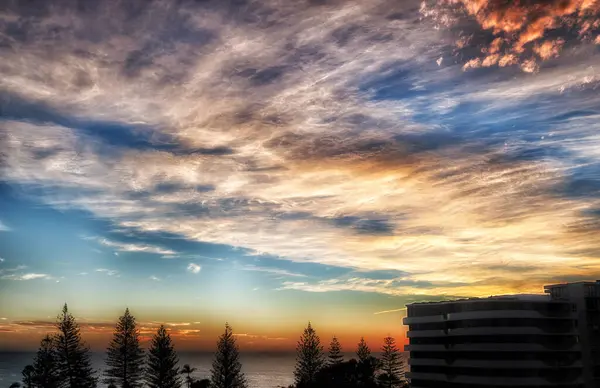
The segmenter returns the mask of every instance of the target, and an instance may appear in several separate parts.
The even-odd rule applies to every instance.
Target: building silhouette
[[[407,374],[413,388],[499,388],[503,387],[520,388],[552,387],[557,388],[600,388],[600,337],[599,322],[600,281],[551,285],[545,287],[546,294],[532,295],[521,294],[436,302],[407,304],[407,315],[403,324],[410,326],[407,335],[409,342],[405,349],[410,352],[410,370]]]

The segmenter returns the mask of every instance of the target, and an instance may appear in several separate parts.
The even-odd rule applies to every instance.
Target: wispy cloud
[[[119,272],[116,270],[107,269],[103,268],[98,268],[100,269],[96,269],[95,272],[103,273],[109,276],[113,276],[118,277],[120,276]]]
[[[241,23],[225,4],[203,8],[199,4],[173,9],[158,1],[144,9],[144,18],[132,20],[114,1],[101,4],[92,15],[70,8],[66,20],[61,5],[47,10],[27,33],[36,39],[11,39],[10,50],[3,51],[0,87],[5,96],[2,112],[9,112],[0,129],[3,146],[3,179],[29,187],[43,187],[30,193],[53,207],[85,210],[126,230],[174,235],[189,241],[224,244],[293,261],[369,270],[396,270],[412,274],[411,281],[433,282],[427,292],[478,295],[503,291],[538,291],[545,280],[561,275],[579,276],[581,264],[600,274],[597,180],[598,136],[597,55],[578,45],[585,58],[552,58],[570,43],[529,38],[548,30],[548,24],[529,24],[529,11],[513,13],[522,16],[512,42],[455,42],[455,24],[435,30],[435,14],[420,21],[424,9],[410,14],[402,4],[376,0],[314,7],[305,2],[273,2],[248,4],[251,17]],[[410,284],[398,289],[380,282],[346,279],[333,282],[290,282],[282,287],[310,291],[349,290],[388,293],[421,293],[424,289]],[[506,36],[506,25],[490,25],[498,11],[494,2],[462,2],[480,29]],[[170,257],[178,253],[171,248],[101,239],[97,242],[120,252],[146,252]],[[447,47],[454,45],[473,51],[485,46],[476,67],[493,64],[471,79],[462,71],[464,55]],[[547,68],[525,55],[513,61],[511,51],[522,41],[534,56],[558,61]],[[532,262],[540,264],[532,283],[525,281],[531,275],[500,270],[500,266],[519,268]],[[301,278],[290,271],[257,267],[251,270]],[[56,52],[48,54],[43,36],[54,37]],[[84,39],[91,25],[103,39]],[[554,1],[541,9],[555,20]],[[89,131],[109,123],[119,131]],[[534,72],[525,82],[517,65]],[[201,266],[191,263],[186,270],[198,274]],[[14,30],[4,29],[1,36],[13,36]],[[470,31],[461,31],[462,36],[480,36]]]
[[[187,267],[187,271],[193,273],[193,274],[197,274],[201,271],[202,267],[200,265],[193,263],[189,263],[189,264]]]
[[[7,232],[13,230],[10,228],[0,220],[0,232]]]
[[[155,281],[161,281],[161,279],[153,275],[154,276],[150,276],[149,279]]]
[[[47,278],[50,276],[46,274],[30,273],[29,273],[21,276],[21,279],[24,280],[30,280],[43,278]]]
[[[12,280],[21,280],[23,281],[39,279],[54,279],[53,277],[47,274],[36,273],[32,273],[20,274],[10,273],[12,274],[7,274],[0,276],[1,279]]]
[[[161,255],[173,255],[177,253],[172,250],[152,245],[146,244],[140,244],[126,243],[114,241],[104,238],[94,238],[100,244],[114,249],[120,252],[138,252],[151,253]]]
[[[254,265],[245,265],[238,268],[245,271],[253,271],[262,272],[274,275],[285,277],[306,277],[306,275],[298,273],[291,272],[287,270],[278,268],[267,267],[263,267]]]
[[[405,308],[396,309],[380,311],[374,313],[374,315],[384,314],[398,312],[405,311],[407,310],[406,306]]]

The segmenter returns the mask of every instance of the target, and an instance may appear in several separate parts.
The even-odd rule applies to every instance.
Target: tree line
[[[224,332],[219,338],[209,378],[197,380],[190,376],[197,370],[186,364],[179,368],[179,360],[170,336],[164,325],[160,326],[152,338],[148,350],[144,351],[140,344],[140,333],[134,317],[127,308],[118,320],[106,354],[106,368],[101,377],[93,368],[91,362],[91,350],[82,339],[79,326],[65,304],[56,321],[56,333],[44,336],[32,363],[22,370],[22,383],[13,383],[9,388],[97,388],[100,380],[111,388],[210,388],[247,388],[248,384],[242,368],[238,346],[230,324],[226,324]],[[403,361],[393,338],[386,336],[380,360],[372,356],[369,348],[362,337],[357,349],[357,358],[345,362],[339,341],[333,337],[326,356],[318,335],[309,323],[301,336],[296,349],[297,353],[296,366],[294,371],[295,383],[287,388],[401,388],[409,386],[403,379]]]

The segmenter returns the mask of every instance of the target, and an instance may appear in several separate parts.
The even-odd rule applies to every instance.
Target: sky
[[[541,293],[544,284],[600,278],[600,55],[600,1],[580,0],[502,2],[489,0],[363,1],[306,0],[145,1],[1,1],[0,7],[0,349],[33,349],[52,326],[65,301],[82,326],[83,337],[95,349],[104,349],[118,316],[129,306],[146,338],[163,322],[168,325],[179,349],[211,350],[226,321],[232,325],[243,350],[291,350],[309,320],[326,343],[335,334],[349,351],[363,335],[375,349],[389,333],[404,342],[403,319],[406,303],[516,293]]]

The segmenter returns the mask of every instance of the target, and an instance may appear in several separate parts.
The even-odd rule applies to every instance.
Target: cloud
[[[1,221],[0,222],[0,232],[7,232],[13,230],[10,228]]]
[[[396,309],[380,311],[374,313],[374,315],[384,314],[398,312],[405,311],[407,310],[406,306],[405,308]]]
[[[26,280],[41,279],[45,279],[49,278],[49,275],[45,274],[32,273],[28,273],[21,276],[20,277],[21,280]]]
[[[305,277],[305,275],[298,273],[291,272],[287,270],[276,268],[264,267],[253,265],[245,265],[238,268],[245,271],[251,271],[264,272],[270,274],[287,277]]]
[[[116,270],[107,269],[103,268],[98,268],[100,269],[96,269],[95,272],[103,273],[109,276],[113,276],[118,277],[120,276],[119,272]]]
[[[437,0],[422,2],[421,13],[427,17],[446,27],[465,25],[460,14],[464,12],[474,19],[481,29],[492,36],[491,43],[480,43],[480,57],[474,58],[465,63],[463,69],[494,66],[504,67],[519,63],[522,70],[529,73],[537,71],[539,62],[560,56],[567,38],[574,42],[588,43],[597,40],[600,32],[600,5],[594,0],[561,0],[518,2],[502,2],[490,0]],[[463,49],[465,45],[465,35],[472,39],[475,34],[470,35],[461,30],[463,37],[456,42],[457,49]]]
[[[0,263],[2,263],[6,260],[5,259],[0,257]]]
[[[161,281],[161,279],[155,276],[150,276],[149,279],[155,281]]]
[[[486,1],[453,1],[468,12],[476,25],[466,26],[439,5],[436,20],[447,21],[448,28],[434,29],[431,20],[401,4],[382,1],[352,2],[313,8],[302,2],[249,3],[244,19],[227,8],[227,2],[169,7],[167,2],[154,2],[134,18],[114,2],[103,3],[90,12],[59,4],[30,18],[9,7],[1,17],[21,20],[21,30],[1,24],[0,104],[2,111],[0,168],[5,182],[24,188],[22,193],[57,209],[80,210],[113,223],[120,231],[163,232],[184,240],[229,245],[251,255],[268,254],[283,260],[365,270],[395,270],[407,274],[403,288],[377,279],[284,283],[284,288],[327,291],[350,290],[391,294],[425,292],[421,282],[430,282],[426,292],[465,295],[538,290],[547,279],[563,275],[600,274],[595,210],[600,207],[592,189],[576,196],[566,193],[572,182],[596,181],[599,145],[596,56],[581,47],[569,57],[560,54],[573,42],[565,36],[527,40],[550,28],[528,10]],[[99,239],[95,241],[121,252],[147,252],[172,257],[178,253],[166,246]],[[556,2],[547,2],[540,13],[556,18],[561,12]],[[461,69],[470,61],[486,69],[471,77]],[[540,267],[523,275],[500,267],[520,268],[533,262]],[[499,15],[523,18],[528,19],[511,27]],[[556,62],[554,67],[539,66],[542,57]],[[515,52],[518,42],[524,42],[524,53]],[[514,40],[506,41],[510,28],[514,28]],[[453,33],[464,29],[459,44]],[[582,11],[573,11],[578,27]],[[55,49],[48,53],[48,38]],[[525,78],[520,69],[533,73]]]
[[[113,248],[121,252],[140,252],[157,254],[162,255],[174,255],[178,252],[168,249],[162,248],[157,246],[145,244],[139,244],[118,242],[106,239],[107,238],[94,238],[101,245]]]
[[[187,271],[192,273],[194,274],[198,274],[201,270],[202,267],[200,265],[193,263],[189,263],[189,264],[187,267]]]

